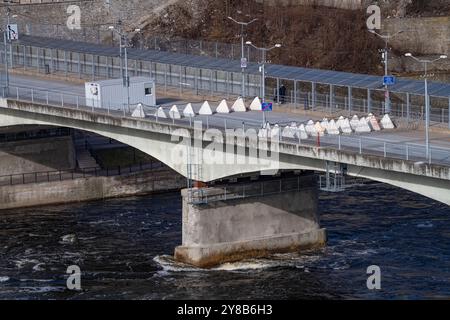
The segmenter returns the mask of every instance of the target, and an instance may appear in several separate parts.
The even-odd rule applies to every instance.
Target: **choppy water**
[[[302,254],[277,255],[269,259],[259,259],[224,265],[209,271],[201,270],[175,263],[170,257],[175,246],[181,244],[181,200],[178,193],[138,198],[121,199],[69,205],[6,211],[0,212],[0,299],[292,299],[309,298],[313,299],[332,298],[411,299],[450,298],[450,208],[414,194],[381,184],[374,184],[339,194],[321,194],[320,206],[322,225],[328,229],[329,241],[327,248]],[[82,293],[66,290],[66,268],[71,265],[80,265],[82,272]],[[366,288],[366,268],[371,265],[379,265],[382,271],[382,290],[374,292]]]

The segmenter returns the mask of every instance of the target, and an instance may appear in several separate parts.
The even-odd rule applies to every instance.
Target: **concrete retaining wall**
[[[57,182],[8,186],[4,186],[0,187],[0,209],[7,209],[63,203],[78,202],[136,195],[180,189],[185,186],[185,179],[181,176],[168,169],[162,169],[151,172],[145,172],[129,175],[110,177],[95,177]]]
[[[76,165],[74,145],[71,136],[57,137],[41,139],[20,141],[0,143],[0,176],[16,174],[53,171],[74,169]]]

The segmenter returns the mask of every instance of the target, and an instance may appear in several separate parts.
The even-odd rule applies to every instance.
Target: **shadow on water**
[[[257,259],[224,265],[212,270],[205,271],[177,263],[170,257],[175,247],[181,243],[181,200],[178,193],[68,205],[5,211],[0,212],[0,299],[223,299],[272,299],[403,298],[450,298],[450,212],[449,207],[408,192],[381,184],[371,184],[336,194],[321,193],[319,206],[323,226],[328,229],[329,241],[327,248],[302,253],[275,255],[269,259]],[[66,289],[66,268],[71,265],[79,265],[82,271],[82,292],[73,292]],[[379,265],[382,271],[382,290],[374,292],[366,288],[367,268],[371,265]]]

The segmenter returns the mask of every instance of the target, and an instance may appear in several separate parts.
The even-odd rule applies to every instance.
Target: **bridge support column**
[[[248,258],[263,257],[272,253],[291,252],[298,250],[324,246],[326,242],[326,231],[320,228],[317,207],[317,197],[318,193],[316,177],[312,176],[300,176],[297,183],[299,187],[292,191],[273,192],[268,190],[260,193],[261,183],[257,182],[247,186],[245,191],[231,191],[232,186],[226,187],[229,189],[226,200],[223,196],[225,187],[207,188],[201,190],[202,199],[209,199],[201,204],[194,202],[187,189],[182,191],[183,201],[183,244],[175,249],[175,260],[207,269],[223,263],[236,261]],[[264,184],[265,188],[278,188],[278,181]],[[244,193],[255,196],[242,197]]]

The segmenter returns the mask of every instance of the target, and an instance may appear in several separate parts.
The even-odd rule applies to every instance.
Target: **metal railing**
[[[310,137],[306,139],[295,139],[283,137],[281,129],[278,136],[271,139],[279,142],[326,148],[332,148],[340,150],[378,156],[386,158],[400,159],[410,161],[423,162],[450,166],[450,149],[433,145],[430,148],[429,158],[426,157],[426,146],[421,144],[398,142],[356,134],[346,135],[326,135],[322,137]],[[105,108],[88,107],[84,96],[55,91],[48,91],[30,88],[11,86],[6,96],[19,101],[25,101],[58,107],[79,109],[97,114],[107,114],[120,117],[131,117],[133,106],[129,109],[124,105],[109,105]],[[244,120],[225,118],[216,115],[191,117],[176,119],[158,117],[155,107],[146,106],[145,110],[148,115],[143,121],[149,121],[187,128],[194,128],[195,122],[200,119],[202,130],[211,129],[218,129],[222,131],[226,129],[253,129],[257,132],[261,127],[261,122],[257,120]],[[169,106],[164,106],[168,115]]]
[[[163,167],[162,163],[155,162],[150,163],[141,163],[131,166],[119,166],[112,168],[101,169],[96,167],[91,168],[67,170],[51,171],[16,174],[0,176],[0,186],[8,186],[40,183],[60,181],[81,179],[93,177],[106,177],[127,175],[130,174]]]
[[[58,75],[65,77],[83,78],[87,80],[121,78],[120,58],[102,55],[76,52],[64,49],[54,49],[13,44],[10,59],[10,66],[15,69],[33,70],[34,72]],[[152,78],[165,92],[176,90],[180,96],[187,92],[196,95],[214,95],[228,97],[236,97],[241,95],[241,82],[242,76],[240,72],[229,72],[221,70],[201,69],[193,67],[129,59],[129,70],[130,76],[144,76]],[[358,88],[354,88],[354,92],[350,99],[348,95],[336,92],[331,96],[323,93],[324,88],[316,90],[315,95],[310,89],[312,83],[285,79],[268,78],[266,84],[267,100],[284,101],[296,108],[305,108],[309,110],[327,111],[331,112],[346,111],[350,113],[362,112],[366,113],[373,112],[380,114],[384,113],[384,90],[372,90],[372,98],[370,100],[360,98],[367,95],[366,91],[357,93]],[[408,120],[424,120],[423,94],[411,95],[409,100],[402,94],[393,93],[392,109],[395,116],[401,116]],[[431,97],[431,121],[446,124],[450,129],[450,98],[439,98]],[[258,74],[246,74],[246,97],[255,97],[261,94],[260,82],[262,77]],[[287,86],[286,95],[278,97],[276,93],[280,81]],[[4,54],[0,52],[0,62],[4,63]],[[4,49],[0,44],[0,51],[4,53]]]
[[[198,189],[194,188],[188,190],[190,203],[198,205],[221,201],[225,201],[241,199],[255,197],[259,197],[303,190],[314,188],[314,186],[305,186],[304,177],[299,176],[295,178],[289,178],[241,184],[212,187],[212,190],[205,190],[201,188]]]

